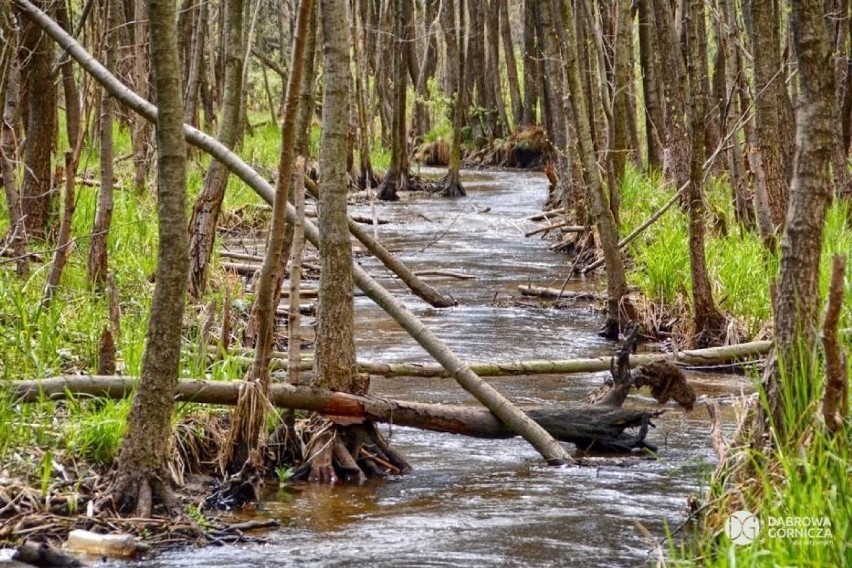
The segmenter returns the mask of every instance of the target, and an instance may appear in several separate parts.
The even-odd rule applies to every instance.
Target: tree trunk
[[[108,272],[108,237],[113,213],[114,156],[113,132],[114,100],[104,88],[101,95],[100,136],[100,163],[101,183],[98,193],[98,199],[87,265],[87,275],[89,282],[102,289],[105,284]],[[117,0],[108,0],[105,4],[103,21],[107,23],[109,29],[106,34],[106,67],[110,72],[115,73],[118,59],[118,36],[122,21],[119,16],[120,4]]]
[[[51,302],[55,292],[59,285],[63,271],[68,259],[70,242],[71,230],[76,203],[75,193],[76,167],[74,153],[70,150],[65,151],[65,191],[63,197],[63,211],[58,238],[48,277],[46,282],[42,299],[42,306],[47,307]]]
[[[46,237],[55,198],[52,176],[52,157],[56,142],[57,116],[57,96],[52,67],[54,63],[53,45],[43,34],[40,28],[25,17],[22,22],[21,41],[19,52],[21,87],[20,100],[27,102],[23,110],[24,124],[24,177],[21,192],[21,206],[24,222],[28,235],[42,239]],[[36,5],[52,15],[54,5],[53,0],[39,0]]]
[[[461,139],[466,105],[464,84],[465,62],[465,56],[462,37],[463,33],[456,34],[456,30],[464,30],[465,11],[464,0],[443,0],[441,19],[447,46],[447,56],[454,54],[456,59],[447,63],[448,69],[454,69],[456,74],[453,81],[454,89],[450,94],[453,101],[452,106],[452,113],[453,135],[447,174],[442,182],[441,195],[453,198],[467,196],[460,179],[461,155]],[[455,5],[458,4],[459,24],[456,29]]]
[[[371,299],[395,320],[466,389],[513,431],[524,437],[550,464],[560,464],[570,460],[565,452],[547,433],[524,415],[507,399],[476,375],[430,330],[421,322],[399,301],[354,262],[352,267],[355,284]],[[75,41],[28,0],[16,0],[19,7],[38,22],[85,69],[104,86],[110,88],[113,95],[149,120],[157,120],[158,112],[155,107],[128,89],[112,76]],[[271,201],[275,191],[265,179],[219,142],[188,125],[184,125],[183,130],[187,140],[227,165],[229,169],[267,201]],[[317,228],[306,220],[305,225],[306,236],[315,246],[320,242]],[[287,215],[290,220],[295,219],[295,208],[288,204]]]
[[[434,76],[438,59],[437,54],[438,11],[440,7],[440,0],[424,0],[424,25],[426,37],[423,48],[422,62],[415,83],[415,91],[416,95],[414,113],[414,129],[413,136],[415,140],[421,140],[430,128],[430,118],[426,103],[429,97],[428,86],[428,81]]]
[[[323,125],[320,156],[321,193],[319,198],[318,223],[320,234],[320,291],[317,314],[315,369],[317,374],[314,384],[319,387],[351,393],[357,370],[355,361],[354,320],[351,241],[347,225],[347,186],[345,156],[347,134],[349,57],[344,0],[322,0],[321,21],[323,36],[323,67],[326,80],[323,92]],[[397,79],[405,89],[404,66],[399,66],[396,73]],[[400,33],[407,22],[403,17],[397,28]],[[402,0],[398,6],[404,13],[407,0]]]
[[[640,0],[638,4],[639,23],[640,63],[642,70],[642,80],[645,109],[646,138],[648,161],[648,166],[653,169],[658,169],[662,168],[664,128],[663,107],[660,91],[658,46],[654,36],[655,20],[653,6],[649,4],[649,0]]]
[[[25,277],[29,271],[29,258],[26,253],[27,234],[25,229],[18,180],[15,165],[17,158],[17,135],[15,128],[19,120],[18,68],[11,48],[8,49],[6,62],[0,68],[0,81],[5,88],[2,117],[0,117],[0,168],[9,216],[9,244],[16,259],[16,272],[19,277]],[[0,29],[8,37],[12,37],[12,29],[6,15],[0,15]]]
[[[251,318],[257,333],[255,356],[251,368],[246,377],[238,406],[233,414],[227,440],[220,452],[220,469],[228,474],[252,470],[262,464],[262,447],[265,442],[266,400],[270,381],[269,362],[275,330],[275,313],[279,300],[279,292],[293,233],[292,222],[287,219],[288,199],[290,195],[295,157],[294,151],[300,87],[303,77],[306,38],[313,0],[301,0],[298,13],[281,135],[282,141],[272,216],[262,270],[258,280]],[[342,124],[345,129],[345,119]]]
[[[621,320],[631,320],[634,316],[632,307],[627,297],[627,286],[622,255],[618,245],[618,233],[597,166],[585,98],[578,66],[576,34],[573,25],[575,18],[571,0],[561,0],[562,21],[565,28],[566,42],[564,54],[565,69],[573,114],[588,192],[590,210],[596,221],[606,264],[607,284],[607,317],[603,335],[611,339],[618,339]]]
[[[707,45],[705,34],[704,0],[689,0],[686,27],[688,50],[688,63],[691,130],[691,146],[689,184],[686,196],[688,201],[690,262],[695,329],[695,344],[699,347],[706,347],[723,342],[727,320],[716,306],[706,263],[705,242],[705,209],[703,195],[703,187],[706,131],[707,99],[702,88],[702,77],[706,75],[706,59],[701,54],[706,53]]]
[[[297,137],[295,143],[295,149],[296,155],[304,156],[307,160],[310,154],[309,150],[310,134],[314,112],[314,83],[318,19],[318,5],[314,1],[311,13],[305,44],[304,67],[303,80],[300,87],[297,123]]]
[[[612,9],[616,11],[615,49],[613,66],[612,131],[613,136],[610,145],[610,151],[612,156],[613,176],[616,187],[610,190],[611,197],[610,204],[616,220],[618,219],[618,201],[619,189],[623,180],[628,159],[631,151],[630,126],[631,114],[629,108],[631,101],[630,95],[631,73],[631,53],[634,49],[633,34],[633,20],[630,7],[626,2],[613,3]]]
[[[202,189],[194,205],[189,224],[190,275],[189,290],[191,297],[197,300],[201,298],[205,291],[208,271],[213,252],[217,223],[225,195],[229,174],[228,170],[221,164],[214,161],[210,166],[205,177]],[[219,122],[218,138],[228,149],[233,149],[237,142],[241,112],[242,95],[243,39],[243,0],[226,0],[221,8],[227,11],[226,21],[225,90],[223,98],[223,109]]]
[[[207,29],[208,11],[208,2],[200,1],[197,9],[193,9],[190,15],[195,21],[192,27],[192,34],[189,55],[189,67],[187,71],[187,80],[185,85],[186,93],[184,100],[184,122],[197,126],[198,105],[203,65]],[[227,82],[227,67],[225,81]]]
[[[816,398],[819,381],[809,381],[809,392],[794,391],[797,377],[811,379],[816,376],[812,363],[818,326],[820,259],[825,216],[832,194],[829,171],[833,140],[834,116],[833,112],[834,78],[831,67],[825,64],[830,60],[831,48],[826,32],[824,6],[822,0],[795,0],[792,4],[792,26],[799,67],[800,83],[800,101],[796,122],[796,152],[794,173],[790,189],[790,204],[781,243],[780,282],[775,299],[775,351],[764,377],[764,387],[768,398],[770,417],[781,443],[798,438],[798,433],[785,431],[785,425],[802,422],[800,418]]]
[[[67,142],[70,148],[76,149],[80,135],[81,121],[80,95],[74,75],[72,60],[64,55],[60,65],[65,109]],[[66,0],[59,0],[56,6],[56,21],[67,31],[71,31],[71,27]],[[108,29],[107,33],[113,31]]]
[[[154,503],[160,503],[172,514],[176,504],[170,488],[169,475],[165,468],[170,454],[171,426],[173,395],[178,378],[183,317],[188,271],[188,242],[186,230],[186,151],[183,136],[183,106],[177,40],[175,5],[172,0],[148,0],[148,20],[158,24],[151,27],[151,58],[158,109],[157,127],[158,169],[158,227],[159,241],[156,283],[153,296],[139,389],[134,399],[127,421],[127,428],[118,452],[115,478],[111,493],[118,508],[124,512],[136,511],[137,516],[149,517]]]
[[[786,76],[780,50],[779,15],[775,7],[776,2],[767,0],[751,2],[751,14],[753,25],[752,41],[754,54],[755,106],[756,130],[764,175],[763,179],[757,179],[756,206],[769,214],[758,215],[758,220],[769,218],[772,226],[760,225],[761,234],[766,238],[772,237],[783,224],[787,209],[789,177],[791,173],[793,138],[793,113],[785,82]]]
[[[511,33],[511,24],[508,12],[508,2],[497,1],[499,12],[499,23],[501,39],[504,53],[512,113],[512,124],[515,130],[518,130],[523,121],[523,101],[521,97],[520,85],[515,52],[515,47]]]
[[[536,31],[535,2],[531,0],[523,0],[523,21],[524,25],[523,50],[523,69],[524,79],[523,112],[521,127],[528,127],[537,124],[536,108],[539,100],[538,80],[539,74],[538,48]]]
[[[359,172],[358,184],[362,189],[373,188],[378,184],[373,171],[370,155],[370,134],[366,106],[366,91],[364,84],[368,79],[368,73],[364,53],[366,41],[366,31],[363,24],[358,17],[359,11],[353,8],[351,18],[351,34],[353,45],[353,55],[355,62],[354,70],[355,80],[355,90],[353,94],[358,126]],[[418,80],[418,90],[420,89],[419,78]],[[425,113],[425,106],[421,111]]]
[[[133,53],[133,83],[134,91],[144,99],[148,99],[150,91],[149,78],[148,20],[145,13],[145,0],[132,0],[133,10],[127,14],[133,20],[126,23],[133,28],[136,41]],[[137,192],[142,192],[146,186],[153,150],[151,146],[151,125],[141,117],[137,117],[133,122],[131,129],[131,140],[133,149],[134,183]]]
[[[499,47],[500,30],[499,25],[499,4],[504,3],[499,0],[490,0],[486,9],[486,31],[487,35],[486,48],[486,71],[488,78],[486,89],[490,89],[490,96],[494,110],[492,114],[496,113],[494,120],[494,129],[492,133],[492,138],[501,138],[509,130],[510,126],[504,101],[500,68]]]

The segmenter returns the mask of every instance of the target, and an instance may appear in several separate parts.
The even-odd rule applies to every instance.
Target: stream
[[[658,459],[604,459],[595,467],[547,467],[532,447],[520,439],[485,440],[384,425],[380,428],[413,465],[413,473],[390,481],[373,481],[364,486],[321,487],[302,485],[274,492],[249,517],[278,519],[282,526],[262,535],[269,543],[171,551],[137,564],[148,567],[269,566],[637,566],[652,562],[668,528],[673,531],[685,521],[688,495],[699,494],[715,463],[703,397],[725,397],[750,388],[743,376],[704,374],[689,374],[700,401],[688,414],[673,406],[657,420],[647,439],[659,447]],[[358,260],[464,359],[475,361],[586,357],[613,354],[617,346],[596,336],[602,318],[588,302],[560,310],[537,307],[535,302],[505,308],[519,284],[560,286],[570,264],[565,256],[548,251],[550,241],[522,236],[534,226],[523,219],[540,211],[547,196],[547,181],[539,172],[462,172],[468,198],[455,200],[403,193],[398,204],[377,204],[378,217],[392,222],[378,227],[379,238],[414,270],[450,270],[475,275],[475,281],[429,276],[429,282],[458,299],[459,307],[435,310],[414,297],[375,260],[366,255]],[[359,360],[389,362],[430,361],[424,350],[365,296],[355,299],[357,353]],[[580,400],[602,384],[603,373],[582,375],[493,378],[490,382],[513,401],[523,405],[550,405]],[[370,394],[417,401],[474,404],[473,398],[450,379],[373,378]],[[570,283],[568,290],[598,290],[604,285],[600,279],[578,279]],[[657,404],[647,394],[633,394],[626,404],[649,407]],[[351,207],[356,214],[371,215],[370,204]],[[723,407],[726,424],[733,424],[731,406]]]

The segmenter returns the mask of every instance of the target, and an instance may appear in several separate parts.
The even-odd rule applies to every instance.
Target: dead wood
[[[277,407],[308,410],[336,418],[343,417],[354,418],[358,422],[379,422],[481,438],[502,439],[514,437],[515,433],[489,411],[478,407],[420,403],[353,395],[301,386],[275,384],[270,386],[269,402]],[[558,440],[575,443],[578,447],[622,451],[647,446],[643,438],[626,434],[625,429],[647,425],[656,412],[584,404],[573,404],[559,407],[526,409],[525,414]],[[29,403],[45,399],[64,399],[71,395],[117,399],[128,397],[138,385],[138,380],[130,377],[68,376],[39,380],[11,381],[3,386],[18,403]],[[175,401],[222,405],[236,405],[242,386],[240,382],[181,380],[175,392]]]
[[[832,272],[823,331],[823,343],[825,352],[826,384],[822,404],[822,414],[827,427],[832,432],[839,431],[848,415],[848,382],[846,358],[838,338],[838,328],[844,292],[844,280],[846,260],[842,255],[834,255],[833,260]]]
[[[18,549],[13,557],[15,561],[39,567],[65,568],[82,567],[83,563],[59,549],[44,542],[38,542],[31,540],[27,540]]]

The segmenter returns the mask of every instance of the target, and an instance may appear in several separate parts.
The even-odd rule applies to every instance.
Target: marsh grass
[[[710,181],[705,188],[707,238],[705,250],[715,299],[723,310],[743,325],[749,338],[763,335],[772,318],[770,285],[778,272],[779,260],[776,254],[767,250],[757,233],[741,230],[736,223],[730,186],[725,179]],[[670,306],[691,304],[691,286],[686,213],[676,204],[626,248],[632,263],[627,279],[652,303]],[[661,189],[662,182],[658,174],[645,175],[629,168],[621,188],[621,235],[626,235],[654,212],[674,194],[671,188]],[[835,254],[852,255],[852,229],[845,220],[852,217],[852,205],[847,202],[835,202],[829,210],[824,233],[821,269],[821,293],[826,294],[830,273],[830,257]],[[847,277],[846,298],[841,318],[841,327],[848,327],[852,321],[852,281]]]
[[[789,394],[782,412],[786,430],[791,433],[789,441],[782,443],[775,439],[772,451],[742,445],[735,449],[726,463],[709,482],[706,513],[695,539],[670,552],[675,564],[715,567],[746,566],[792,566],[835,567],[852,565],[852,482],[852,426],[848,419],[843,429],[831,436],[820,419],[823,368],[818,354],[814,353],[808,365],[798,364],[792,372],[782,371],[783,383]],[[735,545],[724,531],[724,524],[730,514],[742,510],[750,511],[761,522],[757,539],[749,545]],[[803,536],[779,531],[787,523],[796,523],[796,519],[828,519],[830,536],[825,531]],[[811,368],[811,373],[803,372],[803,368]]]

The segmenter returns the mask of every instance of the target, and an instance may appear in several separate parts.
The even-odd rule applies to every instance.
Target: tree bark
[[[523,0],[523,21],[524,25],[523,42],[523,65],[524,83],[523,106],[523,115],[520,123],[522,127],[528,127],[537,124],[536,106],[538,106],[539,92],[538,88],[539,84],[538,52],[535,19],[535,2],[531,0]]]
[[[567,40],[564,53],[565,69],[573,114],[588,192],[590,211],[595,218],[605,259],[607,279],[607,316],[603,335],[611,339],[618,339],[621,320],[631,320],[635,316],[627,296],[627,286],[622,255],[618,245],[618,235],[616,226],[600,176],[596,161],[589,117],[578,65],[576,36],[573,25],[575,15],[571,0],[561,0],[562,18]]]
[[[515,52],[515,46],[512,38],[511,29],[511,24],[508,11],[508,2],[502,2],[498,1],[500,35],[504,56],[512,113],[512,126],[516,132],[523,121],[523,102],[521,95],[519,77]]]
[[[17,138],[16,129],[19,119],[18,69],[11,42],[5,52],[5,62],[0,68],[0,81],[4,87],[3,110],[0,120],[0,173],[2,177],[7,208],[9,212],[9,227],[10,233],[9,242],[16,259],[16,272],[19,277],[25,277],[29,271],[29,258],[26,252],[27,238],[19,187],[15,166],[18,150],[16,142]],[[10,14],[4,15],[0,14],[0,28],[7,37],[13,37],[11,23],[7,18]]]
[[[657,43],[654,36],[655,20],[653,7],[648,0],[639,0],[638,5],[639,23],[640,63],[642,71],[642,81],[645,109],[645,123],[648,166],[653,169],[661,169],[663,165],[663,141],[665,125],[663,115],[663,104],[661,98],[661,87],[658,73],[660,69]]]
[[[695,332],[694,342],[699,347],[705,347],[720,343],[724,338],[727,321],[715,304],[706,262],[705,241],[705,210],[703,192],[707,99],[702,87],[703,79],[706,74],[706,56],[702,58],[702,53],[706,53],[707,47],[705,32],[704,0],[689,0],[687,11],[686,33],[688,48],[687,66],[689,78],[691,149],[689,168],[689,183],[686,196],[689,221],[689,245]]]
[[[270,381],[269,362],[275,331],[275,313],[286,259],[289,254],[293,231],[292,222],[287,217],[294,168],[296,127],[300,86],[303,79],[303,68],[307,31],[313,0],[301,0],[298,13],[281,134],[281,149],[271,223],[263,265],[257,285],[251,316],[257,335],[255,354],[252,366],[245,378],[239,404],[233,413],[227,440],[220,453],[221,470],[231,475],[241,471],[247,463],[252,469],[262,465],[261,449],[264,443],[264,426],[266,422],[266,400]]]
[[[447,67],[455,70],[455,77],[453,81],[454,89],[451,93],[452,101],[452,116],[453,134],[448,171],[442,183],[441,195],[452,198],[465,197],[466,193],[460,180],[461,156],[461,144],[462,130],[467,102],[465,98],[464,80],[465,72],[465,57],[462,32],[457,34],[455,29],[464,30],[465,9],[464,0],[442,0],[442,24],[447,45],[447,56],[454,54],[457,59],[448,62]],[[459,24],[456,29],[455,5],[458,4]]]
[[[832,195],[829,171],[833,139],[834,115],[833,111],[834,79],[831,67],[825,64],[830,60],[831,49],[825,26],[824,3],[820,0],[794,0],[792,4],[792,26],[800,73],[800,101],[796,122],[796,154],[793,177],[790,189],[790,204],[781,243],[780,282],[775,300],[775,345],[774,356],[764,375],[764,387],[767,397],[771,421],[782,444],[797,437],[797,432],[786,431],[786,426],[795,423],[815,399],[816,392],[794,392],[797,376],[810,379],[815,375],[811,361],[818,328],[820,258],[825,217]]]
[[[173,0],[148,0],[148,19],[158,24],[151,27],[151,58],[158,111],[156,132],[158,153],[158,230],[159,240],[156,282],[152,302],[139,388],[133,402],[127,421],[127,429],[120,446],[116,463],[116,474],[111,493],[118,509],[124,512],[136,511],[137,516],[150,517],[153,503],[161,503],[171,514],[176,505],[165,466],[169,460],[173,395],[178,379],[183,318],[188,271],[188,242],[186,230],[186,152],[183,134],[183,112],[180,70],[178,53],[175,6]],[[153,502],[147,500],[148,495],[153,497]]]
[[[513,431],[525,438],[549,463],[556,464],[569,460],[563,449],[542,429],[524,415],[509,401],[475,374],[430,330],[421,322],[400,302],[354,262],[352,267],[355,284],[409,333],[431,355],[448,370],[461,386],[475,397]],[[28,0],[15,0],[17,6],[38,22],[81,66],[125,104],[149,120],[157,120],[158,112],[155,107],[134,93],[112,76],[73,39]],[[268,182],[241,159],[213,138],[188,125],[184,125],[183,130],[187,140],[227,165],[229,169],[267,201],[271,201],[275,191]],[[305,220],[306,237],[316,246],[319,242],[317,227]],[[295,219],[295,209],[288,203],[287,215],[290,220]]]
[[[205,177],[202,189],[194,205],[189,224],[190,269],[189,290],[191,297],[197,300],[201,298],[205,292],[209,265],[212,257],[217,224],[227,185],[229,174],[228,169],[215,160],[210,166]],[[243,0],[227,0],[222,7],[226,11],[225,82],[223,100],[223,109],[219,123],[218,139],[229,149],[234,149],[239,135],[242,97],[243,39]]]
[[[781,47],[777,2],[766,0],[751,2],[751,16],[753,24],[752,44],[754,53],[755,101],[756,130],[764,175],[762,179],[757,179],[756,205],[769,214],[759,215],[758,219],[771,219],[771,226],[760,225],[761,234],[766,238],[773,236],[783,224],[787,209],[789,181],[793,156],[793,133],[794,117],[785,82],[786,77],[780,51]]]
[[[631,54],[634,48],[633,41],[633,20],[630,7],[626,2],[613,3],[612,10],[616,11],[616,22],[613,71],[612,121],[612,139],[610,145],[613,168],[613,176],[616,187],[610,189],[611,198],[610,203],[614,216],[618,220],[618,190],[623,180],[628,159],[631,151],[630,132],[630,88],[632,76],[631,71]]]
[[[114,165],[113,120],[115,112],[113,99],[106,90],[102,88],[101,99],[100,132],[100,163],[101,183],[98,193],[98,199],[87,265],[87,275],[89,282],[102,289],[105,284],[108,272],[108,237],[112,219],[113,205]],[[106,66],[109,71],[115,74],[118,56],[118,39],[121,22],[119,17],[120,3],[116,0],[108,0],[104,6],[104,19],[108,27],[105,39],[106,43]]]
[[[21,83],[20,100],[25,102],[24,113],[24,177],[20,196],[24,222],[28,235],[43,239],[47,236],[48,225],[55,200],[55,192],[52,186],[52,157],[56,142],[57,116],[57,96],[52,67],[54,62],[53,46],[37,25],[25,17],[22,22],[21,41],[19,52]],[[53,0],[38,0],[36,5],[51,15],[54,10]]]
[[[145,0],[132,0],[132,10],[127,11],[128,19],[133,19],[126,24],[132,27],[135,40],[135,44],[133,52],[133,87],[135,92],[144,99],[148,99],[150,95],[149,77],[150,73],[148,34],[149,22],[145,12]],[[151,144],[151,125],[141,117],[137,117],[133,122],[131,129],[131,139],[133,151],[134,177],[134,185],[137,192],[142,192],[146,187],[153,151]],[[206,119],[211,120],[212,116]]]
[[[73,149],[77,147],[81,126],[81,112],[79,91],[75,80],[72,59],[64,58],[60,64],[65,108],[66,126],[66,132],[69,147]],[[71,26],[68,14],[68,7],[65,0],[59,0],[56,6],[56,20],[67,31],[71,32]]]

